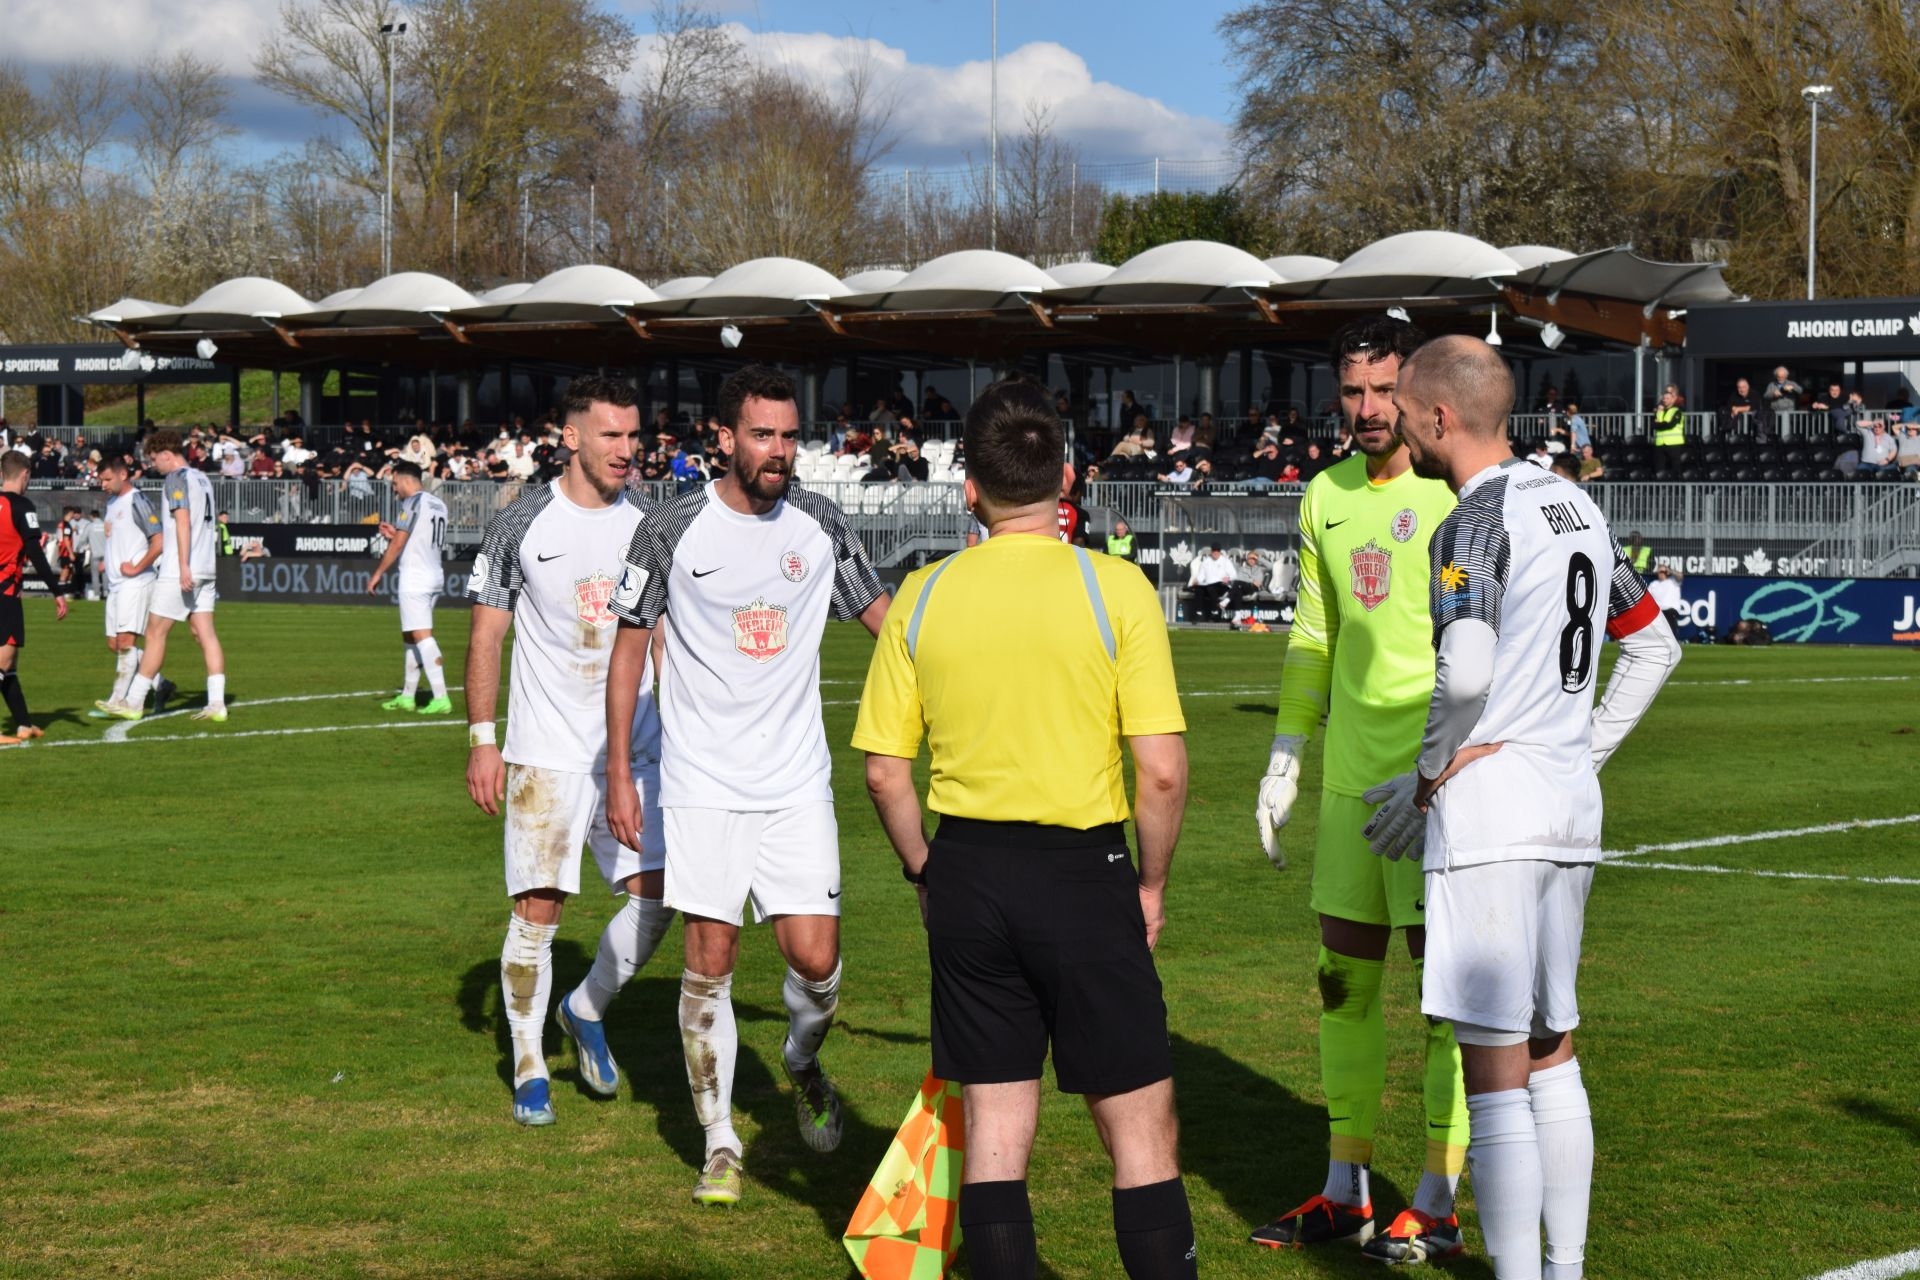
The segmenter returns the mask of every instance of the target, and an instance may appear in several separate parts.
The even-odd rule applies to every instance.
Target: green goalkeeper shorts
[[[1424,924],[1424,878],[1419,858],[1387,859],[1373,854],[1360,832],[1375,810],[1360,798],[1322,790],[1310,905],[1320,914],[1361,923],[1404,927]]]

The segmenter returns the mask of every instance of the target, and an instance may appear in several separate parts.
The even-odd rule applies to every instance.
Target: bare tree
[[[46,157],[57,170],[70,198],[82,195],[93,159],[109,138],[119,109],[119,82],[113,68],[105,61],[91,60],[57,67],[50,78],[45,109],[52,145]]]
[[[171,185],[187,156],[204,151],[239,132],[225,117],[231,96],[217,65],[187,49],[140,70],[127,103],[134,117],[131,143],[146,182],[157,192]]]

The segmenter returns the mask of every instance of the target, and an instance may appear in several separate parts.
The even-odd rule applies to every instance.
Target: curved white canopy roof
[[[483,304],[494,304],[507,302],[526,292],[533,285],[528,282],[511,282],[484,291],[474,296]]]
[[[1283,282],[1295,282],[1317,279],[1335,270],[1340,265],[1336,261],[1315,255],[1296,254],[1279,256],[1265,260],[1265,265]]]
[[[1537,245],[1517,245],[1504,247],[1499,250],[1524,270],[1548,263],[1564,260],[1574,255],[1567,251],[1549,246]]]
[[[1628,248],[1620,247],[1548,261],[1519,273],[1512,283],[1547,290],[1555,299],[1562,289],[1609,298],[1625,299],[1647,306],[1687,307],[1697,303],[1729,301],[1735,296],[1722,278],[1724,263],[1662,263],[1639,257]]]
[[[1010,254],[978,249],[957,251],[929,261],[913,271],[890,289],[848,296],[841,301],[848,307],[891,310],[948,310],[990,308],[999,305],[1011,294],[1040,294],[1060,287],[1056,280],[1029,261]]]
[[[755,316],[804,314],[807,310],[806,301],[845,297],[849,291],[837,278],[810,263],[786,257],[766,257],[733,266],[701,287],[677,298],[660,297],[640,309],[667,314],[707,316]]]
[[[151,312],[141,318],[142,327],[148,329],[265,329],[268,321],[311,310],[312,304],[289,288],[270,279],[249,276],[230,279],[213,286],[185,306]]]
[[[1064,289],[1076,288],[1099,284],[1113,274],[1116,268],[1110,265],[1089,261],[1060,264],[1047,269],[1047,273]]]
[[[419,272],[400,272],[380,279],[344,301],[327,307],[314,306],[300,314],[283,317],[290,323],[319,327],[335,325],[395,326],[429,326],[439,323],[435,317],[480,304],[462,288],[434,274]]]
[[[130,297],[125,297],[89,314],[87,319],[100,323],[114,325],[131,320],[140,320],[150,316],[175,310],[168,305]]]
[[[889,289],[904,280],[909,275],[906,271],[894,269],[876,269],[855,273],[843,278],[841,282],[851,293],[861,293]]]
[[[1429,230],[1401,233],[1363,247],[1318,280],[1278,288],[1278,292],[1330,298],[1403,298],[1490,295],[1497,291],[1497,281],[1517,275],[1522,267],[1497,249],[1475,238],[1450,232]]]
[[[1065,301],[1111,304],[1202,303],[1218,300],[1222,295],[1236,295],[1246,288],[1264,288],[1279,282],[1265,263],[1239,248],[1211,241],[1178,241],[1150,248],[1124,262],[1097,285],[1059,290],[1054,296]]]
[[[506,289],[491,291],[479,299],[480,305],[459,311],[454,318],[465,321],[533,321],[606,320],[612,313],[659,300],[659,295],[637,278],[619,269],[598,265],[579,265],[558,270],[529,285],[506,286],[516,292],[502,296]]]
[[[323,311],[334,310],[344,306],[365,291],[364,287],[356,286],[335,292],[313,304],[313,310]]]
[[[684,297],[705,287],[714,278],[707,276],[685,276],[671,279],[654,287],[654,293],[661,299],[679,298]]]

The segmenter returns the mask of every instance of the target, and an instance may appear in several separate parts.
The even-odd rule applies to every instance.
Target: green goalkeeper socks
[[[1342,956],[1323,947],[1319,950],[1318,975],[1323,1004],[1320,1026],[1322,1081],[1328,1109],[1331,1159],[1361,1166],[1369,1163],[1386,1077],[1386,1044],[1384,1019],[1380,996],[1385,961]]]

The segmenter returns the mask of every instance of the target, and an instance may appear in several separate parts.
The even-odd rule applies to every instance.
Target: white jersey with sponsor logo
[[[1461,488],[1458,507],[1440,524],[1431,542],[1431,607],[1436,648],[1446,627],[1469,618],[1486,624],[1496,635],[1490,691],[1480,718],[1464,745],[1503,743],[1501,750],[1465,768],[1437,793],[1430,813],[1425,869],[1533,859],[1581,863],[1599,861],[1603,801],[1591,755],[1595,680],[1603,634],[1626,635],[1659,620],[1660,614],[1616,544],[1602,514],[1580,486],[1517,462],[1486,468]]]
[[[761,517],[736,512],[719,499],[715,481],[656,509],[636,533],[612,608],[622,619],[649,628],[669,614],[661,694],[665,738],[660,799],[665,806],[764,812],[832,799],[829,757],[819,695],[819,647],[829,611],[842,620],[856,618],[883,593],[873,566],[837,505],[792,483],[786,498]]]
[[[394,522],[396,529],[408,535],[399,559],[399,591],[403,594],[437,593],[444,588],[443,546],[448,514],[447,506],[438,496],[423,490],[403,502]]]
[[[156,580],[158,560],[141,573],[130,578],[121,573],[121,565],[139,561],[145,557],[152,534],[172,532],[163,526],[160,515],[146,496],[138,490],[131,488],[110,501],[105,512],[105,582],[109,591],[127,582],[144,583]]]
[[[566,499],[557,481],[531,489],[487,522],[467,592],[478,603],[513,612],[514,632],[506,737],[501,754],[507,762],[577,773],[601,773],[607,764],[605,692],[617,621],[609,606],[630,541],[647,516],[629,493],[607,508],[585,509]],[[636,766],[659,760],[660,722],[651,692],[653,675],[649,662],[642,676],[631,741],[631,759]]]
[[[179,574],[176,512],[185,510],[189,518],[189,569],[194,580],[205,581],[215,578],[218,547],[215,500],[210,481],[204,472],[192,467],[182,467],[164,479],[163,502],[165,512],[163,550],[159,565],[159,572],[170,581],[177,581]]]

